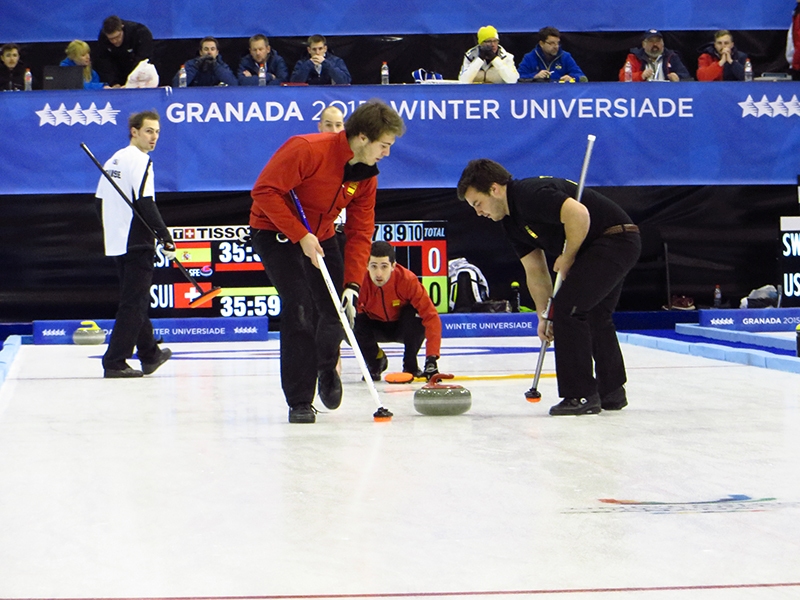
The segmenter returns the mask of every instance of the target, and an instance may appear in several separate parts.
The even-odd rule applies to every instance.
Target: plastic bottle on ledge
[[[714,290],[713,303],[714,308],[720,308],[722,303],[722,295],[720,286],[716,285]]]
[[[624,66],[624,81],[627,82],[632,82],[632,66],[631,61],[627,60]]]
[[[744,81],[748,82],[753,81],[753,71],[752,64],[749,58],[745,60],[744,73]]]
[[[382,64],[380,72],[381,74],[381,85],[389,85],[389,68],[385,60]]]
[[[187,77],[185,67],[185,65],[181,65],[179,72],[179,88],[183,88],[187,87]]]
[[[259,67],[258,78],[258,85],[261,86],[266,86],[266,70],[264,65],[260,65]]]
[[[31,91],[32,89],[32,75],[29,68],[25,70],[24,79],[24,87],[25,91]]]
[[[520,294],[520,284],[515,281],[511,283],[511,300],[510,298],[511,312],[516,313],[520,312],[521,299]]]

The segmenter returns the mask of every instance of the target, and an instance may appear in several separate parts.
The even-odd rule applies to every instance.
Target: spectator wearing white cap
[[[496,27],[488,25],[479,29],[477,36],[478,45],[471,48],[466,52],[459,77],[460,83],[516,83],[520,77],[514,63],[514,56],[506,51],[499,43],[499,36]]]
[[[632,81],[670,81],[675,82],[692,79],[677,53],[665,47],[662,33],[654,28],[644,32],[640,48],[631,48],[630,52],[627,57],[626,62],[630,62],[632,69]],[[625,70],[624,65],[619,74],[619,81],[625,81]]]

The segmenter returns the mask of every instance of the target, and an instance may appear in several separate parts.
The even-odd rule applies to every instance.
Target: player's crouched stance
[[[404,343],[403,372],[415,377],[424,377],[429,380],[438,370],[437,362],[440,352],[442,330],[441,321],[433,303],[416,275],[397,263],[394,247],[386,242],[374,242],[371,248],[367,272],[361,285],[354,331],[357,340],[373,380],[380,381],[382,372],[388,368],[388,359],[377,342],[397,342]],[[419,370],[417,357],[424,339],[426,343],[426,359],[424,370]]]
[[[462,174],[458,186],[458,196],[472,207],[478,215],[500,222],[525,270],[527,285],[539,315],[538,333],[541,340],[555,340],[556,371],[559,395],[563,400],[549,410],[551,415],[597,414],[602,410],[619,410],[628,404],[625,393],[626,372],[612,317],[621,293],[624,277],[637,262],[641,246],[638,228],[618,205],[608,198],[591,189],[585,188],[581,202],[576,201],[578,185],[565,179],[538,177],[517,180],[501,165],[487,158],[470,161]],[[552,268],[562,276],[563,284],[552,302],[552,332],[544,312],[553,293],[553,284],[545,253],[556,259]]]

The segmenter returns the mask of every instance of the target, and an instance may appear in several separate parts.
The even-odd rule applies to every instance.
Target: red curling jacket
[[[401,309],[410,303],[420,316],[426,333],[426,356],[439,356],[442,332],[441,320],[433,303],[416,275],[397,263],[388,282],[381,287],[374,285],[367,271],[364,277],[358,300],[358,312],[364,313],[372,320],[387,322],[399,321]],[[349,210],[347,216],[349,222],[350,216]]]
[[[337,134],[323,133],[293,136],[279,148],[264,167],[251,192],[252,204],[249,223],[252,228],[282,232],[295,244],[308,233],[289,194],[289,190],[295,190],[313,233],[321,242],[335,236],[334,221],[343,208],[347,207],[344,283],[359,283],[367,267],[374,225],[374,213],[378,168],[360,163],[350,166],[346,163],[354,157],[344,131]]]

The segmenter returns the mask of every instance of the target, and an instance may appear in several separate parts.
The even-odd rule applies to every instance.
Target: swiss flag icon
[[[174,304],[175,308],[191,308],[190,303],[201,295],[195,287],[195,286],[189,283],[174,283]],[[212,288],[211,282],[205,283],[200,282],[199,285],[203,292],[209,292]],[[214,304],[210,302],[197,308],[211,308]]]

